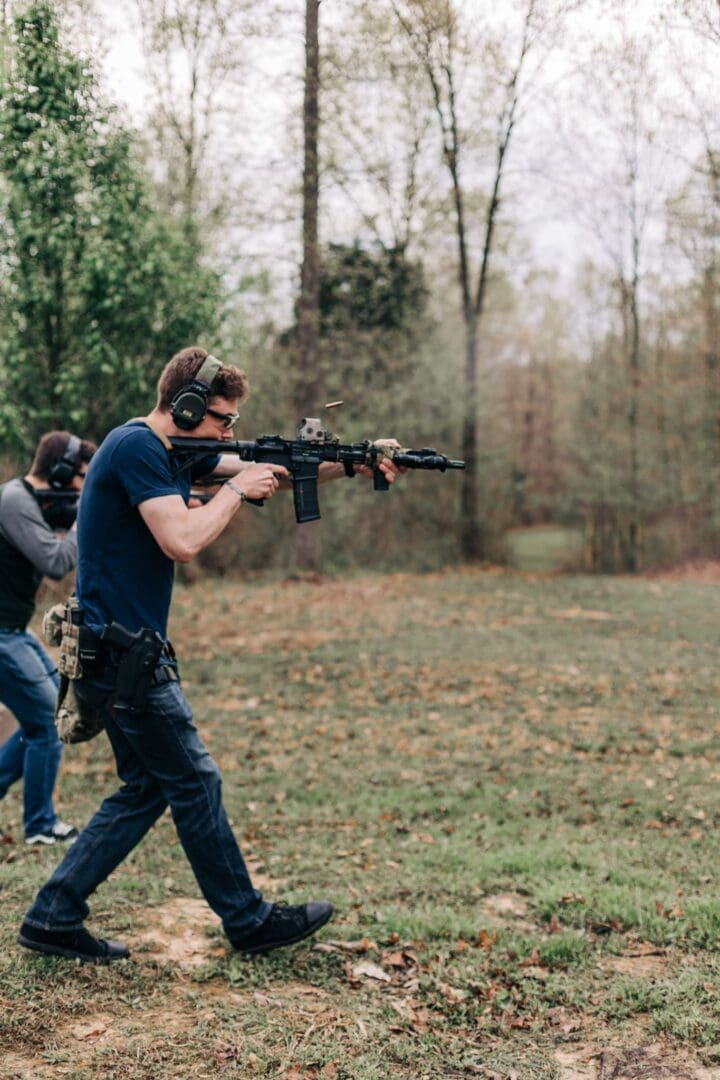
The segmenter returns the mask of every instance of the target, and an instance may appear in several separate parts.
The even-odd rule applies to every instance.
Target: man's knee
[[[220,801],[222,784],[220,769],[207,751],[202,754],[195,756],[182,773],[173,777],[168,787],[168,800],[171,806],[195,802],[200,807],[210,804],[214,805]]]
[[[140,805],[159,801],[166,802],[160,787],[151,774],[126,777],[121,777],[123,784],[116,794],[127,801]]]

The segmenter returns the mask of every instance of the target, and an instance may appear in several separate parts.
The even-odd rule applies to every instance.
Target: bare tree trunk
[[[665,346],[661,340],[657,346],[655,353],[655,389],[657,430],[659,442],[659,457],[663,478],[663,489],[661,497],[663,504],[670,506],[676,506],[678,499],[678,493],[676,485],[676,465],[671,453],[669,439],[665,355]]]
[[[715,495],[718,471],[720,467],[720,320],[718,316],[717,281],[715,266],[711,263],[704,269],[702,295],[704,322],[704,360],[706,387],[706,455],[709,465],[707,476],[708,505],[710,506],[717,501]]]
[[[297,307],[297,380],[295,390],[295,401],[298,417],[313,415],[318,406],[319,322],[319,250],[318,227],[319,189],[318,137],[319,129],[319,0],[306,0],[305,32],[305,81],[303,119],[304,131],[303,211],[303,252],[300,294]],[[318,572],[321,564],[321,535],[319,522],[304,524],[296,533],[295,555],[297,570]]]
[[[640,386],[640,326],[638,300],[638,287],[637,250],[634,254],[635,266],[629,295],[630,309],[630,345],[628,357],[630,387],[628,409],[628,421],[630,448],[630,489],[631,507],[628,531],[626,569],[633,574],[640,568],[640,531],[641,501],[639,467],[639,408]]]
[[[519,54],[503,88],[504,96],[497,122],[495,171],[484,224],[482,260],[475,286],[469,247],[461,159],[464,139],[459,129],[456,64],[458,57],[458,17],[454,5],[448,2],[437,6],[420,2],[403,7],[397,0],[392,0],[393,11],[428,79],[441,132],[443,157],[451,178],[457,248],[458,272],[465,336],[464,404],[462,438],[462,454],[466,464],[461,486],[460,532],[463,557],[471,561],[482,559],[486,552],[486,536],[480,522],[477,451],[478,439],[478,340],[484,312],[506,156],[516,121],[520,100],[520,81],[531,45],[531,30],[535,14],[536,0],[527,0]]]
[[[477,487],[477,324],[472,321],[466,322],[465,410],[463,419],[462,442],[462,456],[466,464],[466,469],[461,490],[461,545],[464,558],[471,560],[480,560],[484,553],[484,545],[479,523],[478,492]]]

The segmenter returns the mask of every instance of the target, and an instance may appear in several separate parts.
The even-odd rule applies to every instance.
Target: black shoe
[[[25,838],[26,845],[52,845],[58,842],[67,842],[72,843],[78,835],[78,831],[75,827],[58,820],[52,827],[48,833],[34,834]]]
[[[97,964],[106,964],[129,957],[129,951],[126,946],[118,942],[94,938],[85,928],[69,931],[57,931],[40,929],[23,922],[18,938],[18,943],[25,947],[45,954],[61,956]]]
[[[314,933],[329,921],[333,913],[333,905],[324,901],[311,901],[306,904],[293,906],[283,903],[274,903],[266,920],[254,932],[239,940],[233,940],[232,945],[237,951],[248,955],[267,951],[299,942]]]

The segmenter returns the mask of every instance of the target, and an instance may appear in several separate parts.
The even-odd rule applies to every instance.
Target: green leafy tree
[[[408,260],[401,249],[379,247],[370,251],[356,242],[352,245],[330,244],[322,265],[320,277],[320,323],[322,335],[356,329],[387,331],[399,330],[408,331],[424,308],[428,295],[421,264]]]
[[[159,370],[172,352],[194,339],[211,335],[219,321],[222,288],[217,275],[201,266],[201,253],[185,231],[162,215],[154,205],[132,135],[121,126],[100,99],[91,68],[63,44],[58,17],[50,4],[37,0],[14,23],[12,66],[0,99],[0,298],[2,305],[0,345],[0,439],[5,450],[28,449],[44,429],[67,426],[99,439],[110,426],[145,408]]]
[[[422,263],[408,258],[403,249],[374,244],[368,248],[356,240],[351,244],[332,243],[322,248],[319,275],[319,345],[315,368],[317,387],[315,396],[309,404],[315,410],[325,398],[348,397],[344,420],[360,419],[367,413],[368,401],[354,397],[358,387],[372,385],[374,395],[391,393],[395,399],[402,392],[399,384],[409,379],[417,365],[418,349],[430,330],[430,317],[427,312],[429,292]],[[296,322],[279,339],[280,348],[287,354],[286,363],[291,364],[289,353],[295,345],[298,330]],[[374,415],[378,415],[376,400],[373,404]],[[391,419],[380,414],[382,422]]]

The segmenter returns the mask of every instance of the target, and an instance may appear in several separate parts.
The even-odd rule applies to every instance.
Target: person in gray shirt
[[[52,496],[43,499],[43,492],[80,493],[85,472],[96,446],[65,431],[53,431],[41,436],[29,474],[0,485],[0,700],[14,715],[20,727],[0,747],[0,801],[14,782],[24,778],[24,824],[26,844],[50,844],[74,839],[78,830],[58,819],[52,797],[62,755],[62,744],[58,738],[54,723],[58,681],[56,667],[35,636],[26,629],[35,611],[36,594],[44,575],[58,581],[74,568],[77,558],[77,541],[74,525],[63,535],[58,537],[53,525],[58,504]]]

